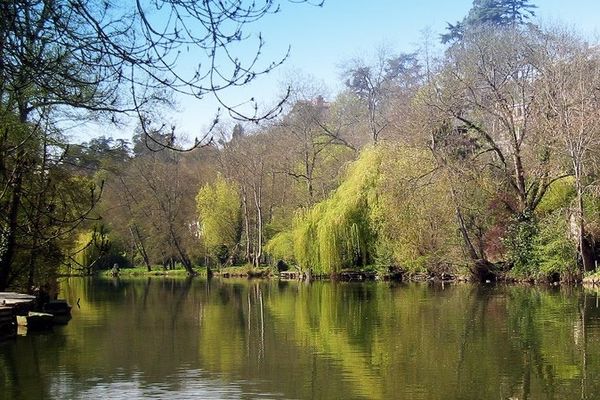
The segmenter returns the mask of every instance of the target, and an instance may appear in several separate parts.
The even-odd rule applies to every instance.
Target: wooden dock
[[[373,271],[366,271],[344,270],[336,274],[327,275],[327,274],[318,275],[314,274],[308,274],[304,272],[296,270],[289,270],[279,272],[279,278],[282,280],[307,280],[307,277],[310,277],[309,280],[329,280],[351,282],[358,282],[374,280],[376,279],[376,273]]]
[[[344,270],[346,271],[341,271],[337,277],[338,280],[343,281],[350,282],[354,281],[359,282],[371,280],[375,280],[376,276],[376,273],[372,271],[364,271]]]
[[[304,280],[305,278],[305,274],[299,271],[295,270],[289,270],[287,271],[283,271],[279,272],[279,275],[280,279],[285,280]]]
[[[0,306],[9,307],[14,309],[16,315],[26,315],[30,311],[34,309],[36,301],[36,297],[31,295],[24,294],[13,292],[0,292]]]
[[[38,303],[36,296],[13,292],[0,292],[0,337],[4,338],[16,336],[18,326],[27,326],[28,330],[47,329],[56,324],[65,324],[70,318],[70,314],[71,306],[64,300],[52,300],[43,305]],[[43,313],[36,312],[37,309],[45,312]]]

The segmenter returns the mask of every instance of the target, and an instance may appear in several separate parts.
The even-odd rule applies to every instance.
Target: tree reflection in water
[[[195,394],[207,398],[247,398],[266,394],[272,398],[404,398],[431,399],[454,398],[591,398],[600,391],[600,317],[597,292],[572,289],[490,286],[363,283],[359,284],[318,282],[306,283],[269,281],[142,278],[123,280],[69,279],[62,283],[62,294],[74,305],[79,297],[81,308],[74,307],[71,323],[49,334],[31,335],[0,343],[0,371],[3,387],[0,398],[11,399],[105,397],[183,398]]]

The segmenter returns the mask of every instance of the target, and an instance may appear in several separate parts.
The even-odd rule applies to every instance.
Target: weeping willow
[[[308,209],[297,211],[291,231],[285,231],[275,236],[267,245],[267,251],[277,257],[293,252],[293,261],[303,269],[311,269],[316,273],[336,273],[345,268],[366,266],[372,260],[374,244],[377,236],[371,221],[371,211],[377,202],[377,194],[376,189],[382,157],[382,150],[377,147],[363,151],[359,159],[349,167],[346,177],[339,187],[325,200]]]
[[[281,260],[292,261],[295,259],[294,252],[294,245],[293,236],[291,231],[284,231],[274,236],[266,245],[265,248],[266,253],[270,254],[274,259]]]
[[[71,253],[69,256],[69,264],[74,263],[77,269],[89,272],[100,269],[107,269],[111,267],[116,263],[121,267],[128,265],[128,261],[122,255],[123,249],[120,243],[111,240],[110,235],[102,225],[93,229],[81,231],[76,239]]]
[[[318,274],[335,274],[346,268],[362,268],[368,265],[401,266],[410,270],[427,270],[459,257],[461,253],[454,214],[445,175],[437,169],[431,155],[426,150],[400,145],[390,146],[380,145],[362,152],[358,160],[351,164],[344,179],[338,188],[325,200],[308,209],[297,211],[291,229],[275,236],[267,245],[267,252],[274,256],[296,264],[304,270],[311,269]]]

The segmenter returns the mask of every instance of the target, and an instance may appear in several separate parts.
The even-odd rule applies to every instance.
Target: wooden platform
[[[54,317],[52,314],[35,312],[29,312],[28,315],[24,316],[19,315],[16,317],[18,326],[26,326],[30,330],[37,330],[50,329],[54,324]]]
[[[9,307],[14,309],[15,314],[22,315],[26,315],[30,311],[32,311],[35,305],[36,297],[31,295],[24,294],[12,292],[0,292],[0,306]]]
[[[341,281],[361,281],[374,280],[376,276],[376,273],[371,271],[357,271],[347,270],[339,273],[337,278]]]
[[[53,325],[60,324],[67,324],[71,317],[71,306],[64,300],[53,300],[48,302],[40,307],[35,296],[13,292],[0,292],[0,338],[10,337],[18,333],[22,334],[26,334],[27,330],[31,330],[50,329]],[[33,311],[37,308],[45,311],[42,313]]]
[[[304,279],[304,273],[297,271],[282,271],[279,273],[280,279],[287,280],[300,280]]]

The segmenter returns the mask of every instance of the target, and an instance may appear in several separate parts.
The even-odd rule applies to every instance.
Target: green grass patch
[[[177,276],[184,277],[188,276],[187,270],[181,266],[175,269],[166,270],[160,266],[156,266],[149,272],[145,266],[137,266],[132,268],[121,268],[119,271],[119,276],[123,277],[138,276],[167,276],[172,277]],[[198,276],[206,275],[206,267],[195,267],[194,270]],[[101,271],[99,275],[105,277],[112,277],[112,270],[105,270]]]
[[[261,266],[257,268],[251,264],[246,264],[242,265],[232,266],[217,268],[212,269],[214,274],[224,277],[260,277],[264,278],[271,277],[276,275],[276,271],[273,267],[269,266]]]

